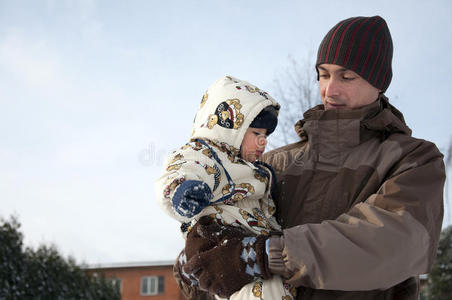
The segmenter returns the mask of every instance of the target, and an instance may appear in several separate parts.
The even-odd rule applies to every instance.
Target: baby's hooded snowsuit
[[[156,191],[159,204],[166,213],[182,223],[181,230],[185,237],[201,216],[208,215],[221,224],[230,224],[239,226],[248,230],[255,234],[268,234],[272,230],[281,230],[274,217],[275,206],[271,196],[272,183],[275,179],[270,166],[259,162],[252,163],[240,158],[240,149],[244,135],[250,125],[263,110],[272,111],[277,114],[280,106],[270,95],[249,83],[226,75],[214,83],[204,94],[194,122],[192,135],[190,141],[168,157],[164,167],[164,174],[156,181]],[[258,280],[245,286],[239,291],[233,294],[230,299],[284,299],[292,299],[293,290],[276,275],[269,280]],[[266,132],[271,133],[274,127]]]

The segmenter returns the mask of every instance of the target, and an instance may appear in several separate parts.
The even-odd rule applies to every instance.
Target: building
[[[93,276],[98,276],[102,275],[109,279],[113,280],[120,288],[122,300],[140,300],[144,299],[151,300],[185,300],[178,287],[173,275],[172,269],[173,261],[157,261],[153,262],[125,263],[94,265],[85,267],[89,274]]]

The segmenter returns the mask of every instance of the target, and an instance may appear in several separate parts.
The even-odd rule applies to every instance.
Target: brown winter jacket
[[[378,101],[357,110],[323,110],[322,104],[306,112],[303,120],[297,123],[296,129],[302,141],[272,151],[265,155],[265,160],[273,166],[277,175],[277,196],[278,220],[284,229],[281,237],[274,236],[270,240],[269,266],[273,273],[285,276],[292,285],[298,287],[298,298],[303,300],[344,299],[418,299],[418,275],[429,271],[435,257],[443,214],[443,188],[445,177],[443,157],[434,144],[424,140],[413,138],[400,112],[388,103],[382,95]]]

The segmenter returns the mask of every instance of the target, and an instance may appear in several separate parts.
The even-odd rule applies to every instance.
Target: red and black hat
[[[371,17],[355,17],[344,20],[335,25],[327,34],[322,41],[319,47],[317,57],[316,67],[321,64],[336,64],[355,72],[365,79],[375,87],[385,92],[391,82],[392,76],[392,63],[393,47],[392,40],[389,29],[384,19],[379,16]]]

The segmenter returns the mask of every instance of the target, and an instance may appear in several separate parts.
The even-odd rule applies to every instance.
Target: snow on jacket
[[[177,151],[173,152],[167,159],[163,175],[159,178],[156,184],[157,199],[163,210],[172,217],[179,221],[187,224],[183,229],[186,233],[190,225],[204,215],[214,216],[226,223],[236,223],[245,224],[254,233],[263,233],[280,228],[274,218],[275,206],[270,194],[272,177],[270,167],[263,164],[251,163],[241,159],[239,155],[240,147],[245,133],[253,119],[266,107],[271,105],[279,110],[279,104],[265,92],[247,82],[228,76],[216,81],[207,91],[204,95],[194,121],[193,130],[191,140]]]
[[[271,151],[263,159],[275,168],[278,192],[276,197],[278,220],[283,228],[283,236],[270,238],[269,268],[275,274],[284,275],[292,285],[298,287],[298,299],[308,300],[339,299],[417,299],[419,284],[418,275],[428,273],[435,258],[443,215],[443,188],[445,177],[443,157],[435,145],[427,141],[411,137],[411,131],[405,124],[402,114],[387,102],[383,94],[377,102],[356,110],[324,110],[322,105],[307,111],[303,119],[295,127],[302,141]]]

